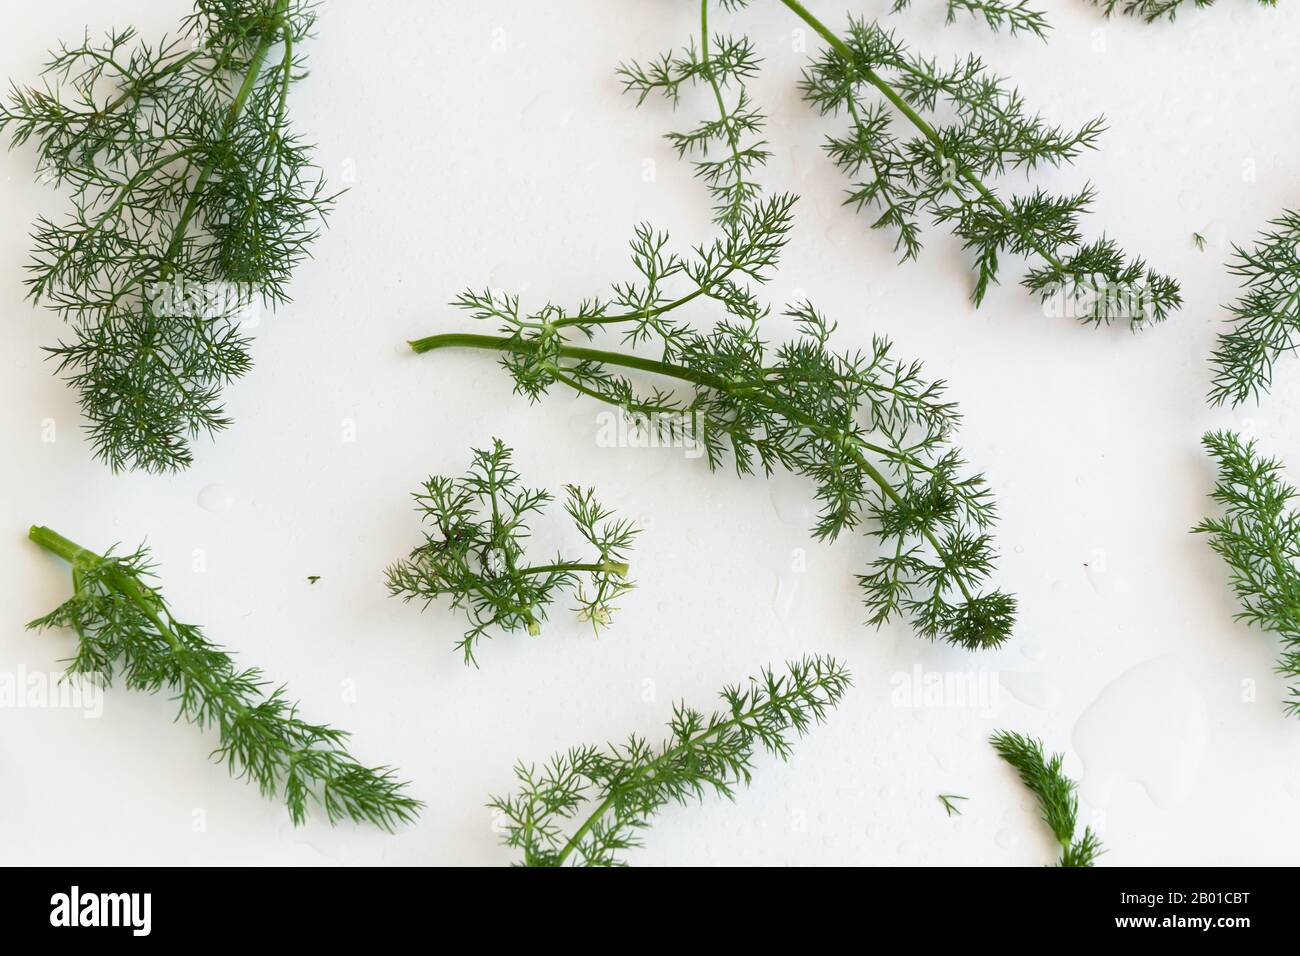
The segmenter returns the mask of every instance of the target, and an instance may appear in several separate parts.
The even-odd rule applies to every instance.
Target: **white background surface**
[[[719,29],[750,33],[767,62],[751,91],[770,117],[768,185],[803,195],[785,264],[767,292],[776,304],[805,294],[840,323],[837,345],[855,349],[882,332],[948,382],[966,417],[960,442],[1000,495],[1001,584],[1020,596],[1019,628],[1005,650],[978,655],[917,640],[904,625],[869,631],[853,577],[872,553],[861,536],[817,546],[806,535],[809,489],[790,477],[737,479],[669,450],[598,448],[596,405],[560,394],[530,408],[485,353],[407,354],[404,339],[469,325],[444,304],[466,285],[517,290],[528,304],[572,303],[630,275],[625,240],[643,218],[672,231],[681,249],[711,236],[705,192],[660,136],[693,123],[711,104],[692,95],[675,117],[659,103],[635,111],[612,74],[617,62],[678,46],[697,28],[695,4],[671,2],[332,2],[324,4],[292,110],[332,183],[350,189],[293,284],[294,303],[261,325],[252,374],[227,392],[234,425],[177,477],[111,476],[81,441],[76,401],[39,355],[59,334],[57,320],[22,297],[27,225],[66,201],[34,180],[31,147],[0,157],[0,290],[6,341],[0,356],[0,545],[1,671],[51,672],[74,647],[71,635],[26,633],[21,625],[65,598],[67,569],[24,539],[29,523],[46,523],[92,548],[149,539],[176,612],[289,686],[308,716],[351,729],[360,759],[398,765],[428,806],[421,822],[392,837],[353,825],[291,827],[284,810],[204,759],[214,740],[173,721],[170,701],[114,688],[98,721],[62,709],[0,708],[0,860],[12,863],[508,863],[484,800],[513,786],[512,765],[582,742],[661,732],[675,698],[708,708],[722,685],[804,652],[830,652],[850,662],[857,684],[829,722],[799,744],[789,766],[761,756],[752,787],[737,798],[663,812],[633,864],[1044,864],[1053,853],[1029,797],[984,741],[994,727],[1041,735],[1081,781],[1084,818],[1102,831],[1108,864],[1294,863],[1300,850],[1300,723],[1283,719],[1274,639],[1235,623],[1223,565],[1189,529],[1205,511],[1213,473],[1197,442],[1207,427],[1244,428],[1300,471],[1300,361],[1283,361],[1273,393],[1258,409],[1208,410],[1206,359],[1235,288],[1222,263],[1275,213],[1300,201],[1299,10],[1228,0],[1164,26],[1105,20],[1083,0],[1051,2],[1052,42],[993,35],[972,22],[945,29],[938,0],[894,20],[902,36],[942,58],[973,48],[1017,80],[1034,108],[1069,126],[1104,112],[1111,123],[1102,150],[1043,182],[1099,187],[1088,234],[1105,232],[1183,280],[1187,307],[1166,325],[1136,336],[1048,319],[1016,283],[1016,261],[977,314],[966,301],[971,280],[956,241],[932,228],[921,261],[897,268],[889,238],[839,202],[845,183],[818,147],[832,127],[798,100],[797,20],[773,0],[716,20]],[[452,652],[461,620],[440,606],[423,613],[386,596],[382,570],[418,539],[408,495],[429,472],[456,474],[492,435],[511,443],[529,484],[585,483],[647,527],[633,558],[638,587],[600,641],[560,607],[539,639],[511,636],[484,645],[476,672]],[[133,22],[147,39],[174,28],[185,2],[89,1],[23,5],[0,36],[3,73],[31,82],[54,41]],[[914,669],[997,674],[1000,693],[984,707],[901,707],[891,695]],[[937,793],[966,794],[962,817],[946,818]],[[812,7],[840,28],[845,0]],[[789,571],[796,548],[807,548],[807,572]],[[57,442],[42,441],[44,420],[57,423]],[[846,4],[869,16],[888,4]]]

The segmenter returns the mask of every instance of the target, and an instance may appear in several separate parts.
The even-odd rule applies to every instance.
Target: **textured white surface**
[[[70,635],[24,633],[22,624],[64,598],[67,569],[23,539],[29,523],[47,523],[91,547],[149,539],[176,612],[292,688],[308,715],[351,729],[361,759],[398,765],[428,805],[423,821],[395,836],[318,821],[294,830],[282,808],[204,760],[212,739],[172,720],[168,700],[112,689],[97,721],[60,709],[0,708],[0,861],[14,863],[505,863],[484,799],[512,787],[511,765],[581,742],[661,732],[674,698],[709,707],[718,688],[771,662],[815,651],[845,657],[858,681],[843,706],[782,765],[766,757],[734,806],[716,800],[663,813],[633,863],[1044,864],[1052,852],[1029,797],[984,742],[991,728],[1018,728],[1064,751],[1113,864],[1295,863],[1300,847],[1300,723],[1282,718],[1273,639],[1235,623],[1223,565],[1188,530],[1206,510],[1212,472],[1197,443],[1207,427],[1240,427],[1300,470],[1300,361],[1284,361],[1269,399],[1239,412],[1208,410],[1206,357],[1235,287],[1221,263],[1272,215],[1300,201],[1299,7],[1271,10],[1232,0],[1161,26],[1105,20],[1083,0],[1051,1],[1051,43],[992,35],[972,22],[944,29],[939,0],[922,0],[896,27],[920,48],[944,57],[973,48],[1017,80],[1033,106],[1066,125],[1107,114],[1103,149],[1045,181],[1099,187],[1089,234],[1107,233],[1183,280],[1187,306],[1172,322],[1137,336],[1047,319],[1011,278],[975,313],[958,243],[932,228],[921,261],[896,268],[890,240],[840,203],[844,181],[818,148],[827,127],[797,97],[799,23],[773,0],[717,24],[753,36],[767,63],[752,92],[770,116],[768,185],[803,195],[792,243],[768,295],[777,303],[805,294],[840,323],[838,345],[855,348],[881,332],[948,382],[966,417],[961,444],[1000,495],[1001,583],[1021,598],[1019,630],[1004,651],[978,656],[916,640],[903,625],[868,631],[853,578],[871,552],[862,537],[819,546],[806,537],[808,490],[791,477],[736,479],[668,450],[598,448],[595,405],[560,395],[531,408],[485,354],[409,355],[404,339],[467,325],[443,304],[467,284],[516,290],[531,304],[575,301],[627,276],[626,237],[642,218],[671,230],[682,247],[710,236],[706,196],[660,135],[691,122],[709,104],[690,98],[676,117],[658,103],[635,112],[612,75],[617,61],[674,47],[696,29],[694,4],[670,2],[325,3],[292,111],[332,182],[350,189],[293,285],[294,303],[261,325],[252,374],[228,392],[235,424],[178,477],[113,476],[87,454],[75,402],[38,353],[59,334],[55,318],[23,300],[26,225],[65,201],[34,181],[30,147],[0,157],[0,291],[6,339],[1,359],[0,672],[51,672],[74,645]],[[424,613],[386,597],[381,571],[416,539],[408,494],[427,473],[462,471],[471,445],[498,435],[511,444],[530,484],[582,481],[647,527],[633,560],[638,587],[601,641],[561,611],[538,639],[502,638],[483,647],[480,671],[464,668],[451,650],[460,622],[442,607]],[[187,12],[184,1],[87,0],[28,6],[0,35],[4,74],[30,81],[54,41],[133,22],[152,39]],[[982,707],[900,706],[896,692],[914,670],[997,674],[999,693]],[[966,794],[962,817],[945,817],[937,793]],[[826,0],[813,10],[840,26],[846,0]],[[789,571],[798,548],[806,549],[807,572]],[[889,4],[846,4],[871,16]]]

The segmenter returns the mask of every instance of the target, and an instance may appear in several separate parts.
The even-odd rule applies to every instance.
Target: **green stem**
[[[559,571],[586,571],[596,573],[611,573],[626,576],[630,571],[629,563],[623,562],[605,561],[594,563],[559,563],[518,569],[516,573],[523,575],[541,574]]]
[[[562,344],[556,351],[562,357],[579,361],[624,367],[672,378],[726,393],[735,392],[734,384],[722,378],[682,366],[628,354]],[[896,453],[864,441],[854,436],[827,429],[814,419],[782,406],[779,413],[825,440],[838,444],[896,506],[904,504],[903,498],[880,470],[865,457],[863,450],[898,458]],[[536,344],[514,337],[485,335],[472,333],[444,333],[410,341],[410,346],[418,355],[441,348],[471,348],[528,355],[537,353]],[[931,530],[925,528],[921,533],[939,556],[947,556]],[[958,576],[955,581],[967,602],[973,598],[965,581]],[[763,404],[764,398],[760,393],[746,392],[747,398]],[[912,464],[922,464],[909,459]]]
[[[231,106],[220,136],[223,141],[228,138],[255,86],[270,49],[279,41],[279,36],[270,29],[256,50]],[[215,155],[201,170],[193,188],[179,216],[171,241],[163,258],[164,268],[169,265],[180,249],[190,222],[197,209],[199,199],[208,181],[215,171],[217,159]],[[289,0],[278,0],[270,17],[277,22],[287,13]],[[159,269],[161,278],[166,278]]]
[[[781,0],[791,11],[819,34],[859,78],[875,87],[929,140],[941,157],[943,156],[943,141],[935,130],[892,86],[873,70],[859,63],[850,47],[821,22],[798,0]],[[962,165],[956,165],[956,173],[1013,225],[1024,240],[1047,262],[1060,273],[1065,273],[1065,266],[1055,255],[1044,248],[1037,238],[1021,229],[1008,208],[970,169]]]
[[[179,653],[186,647],[169,624],[165,622],[159,612],[160,602],[150,591],[129,575],[114,567],[109,567],[105,576],[106,583],[135,606],[154,626],[158,634],[174,652]],[[29,539],[72,564],[74,576],[80,567],[106,564],[107,560],[104,556],[85,548],[47,527],[34,525],[29,530]],[[189,675],[204,687],[211,696],[220,697],[220,693],[207,674],[194,668],[186,668]],[[249,715],[248,707],[231,700],[230,705],[241,718]]]

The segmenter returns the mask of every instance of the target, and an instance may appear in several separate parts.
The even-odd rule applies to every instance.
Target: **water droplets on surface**
[[[1108,804],[1117,785],[1131,782],[1141,786],[1155,805],[1163,807],[1182,802],[1190,795],[1199,774],[1208,736],[1208,707],[1201,689],[1174,657],[1160,657],[1135,666],[1108,684],[1079,718],[1073,732],[1074,747],[1084,764],[1080,793],[1092,804]]]
[[[775,591],[772,602],[773,611],[779,620],[784,622],[789,620],[792,608],[798,597],[799,589],[799,577],[792,573],[785,573],[778,576]]]
[[[1047,658],[1048,654],[1046,647],[1040,644],[1031,642],[1026,642],[1021,645],[1021,654],[1027,659],[1038,664]]]
[[[813,522],[811,500],[807,483],[786,472],[780,472],[769,478],[769,495],[774,511],[782,522],[803,531],[807,530]]]
[[[1021,844],[1021,838],[1019,832],[1011,827],[1007,827],[999,830],[995,836],[995,842],[998,847],[1005,850],[1014,850]]]
[[[210,484],[201,489],[198,495],[198,503],[203,509],[213,513],[222,513],[229,512],[235,505],[235,494],[229,487],[222,484]]]
[[[1047,711],[1055,710],[1059,703],[1060,695],[1059,687],[1046,674],[1034,672],[1004,672],[1001,676],[1001,682],[1016,699],[1030,706]]]

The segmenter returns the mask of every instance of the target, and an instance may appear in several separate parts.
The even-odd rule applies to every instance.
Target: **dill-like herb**
[[[998,31],[1005,27],[1012,36],[1022,33],[1032,34],[1045,41],[1051,27],[1044,13],[1030,6],[1027,0],[946,0],[947,8],[946,22],[950,25],[956,22],[959,13],[966,12],[973,18],[982,19],[991,30]],[[912,0],[894,0],[890,13],[899,13],[911,6]]]
[[[1225,508],[1222,517],[1205,519],[1192,530],[1209,536],[1210,546],[1225,559],[1231,572],[1231,585],[1243,608],[1236,617],[1278,635],[1284,647],[1275,670],[1290,682],[1284,708],[1288,716],[1300,716],[1300,575],[1295,562],[1300,556],[1300,516],[1289,506],[1297,490],[1281,478],[1283,463],[1257,454],[1254,441],[1245,441],[1230,431],[1206,433],[1202,443],[1218,466],[1218,478],[1211,497]]]
[[[367,822],[387,830],[414,819],[424,804],[408,795],[390,767],[364,767],[346,750],[347,733],[329,726],[307,723],[298,716],[298,705],[287,698],[283,685],[272,690],[257,668],[239,669],[226,651],[206,640],[198,627],[178,621],[151,580],[154,576],[148,552],[142,547],[127,555],[93,553],[46,527],[31,527],[30,539],[70,563],[74,595],[52,612],[28,625],[33,628],[69,628],[78,635],[79,645],[66,673],[110,681],[119,672],[128,688],[154,693],[165,690],[178,702],[178,716],[202,728],[216,727],[221,742],[211,755],[236,777],[254,782],[265,797],[283,799],[294,824],[305,822],[310,804],[322,807],[331,823],[344,819]]]
[[[1093,0],[1094,4],[1103,8],[1105,16],[1109,17],[1118,12],[1143,19],[1147,23],[1166,18],[1172,22],[1180,11],[1191,5],[1198,9],[1212,6],[1217,0]],[[1277,7],[1277,0],[1257,0],[1262,6]]]
[[[642,99],[656,90],[675,102],[685,84],[704,86],[717,108],[717,115],[688,133],[670,134],[710,189],[720,236],[683,257],[669,249],[669,237],[646,223],[636,227],[630,249],[639,280],[613,283],[610,298],[592,298],[571,309],[549,303],[529,312],[512,293],[467,290],[452,304],[499,328],[501,336],[460,333],[433,335],[409,343],[418,354],[448,347],[495,350],[519,393],[536,402],[557,385],[604,402],[657,429],[667,442],[690,440],[704,447],[711,469],[730,461],[738,473],[770,472],[779,465],[813,480],[821,507],[813,533],[823,540],[866,526],[881,550],[860,579],[873,626],[906,615],[921,635],[973,649],[999,646],[1012,630],[1016,599],[998,590],[981,591],[994,567],[994,504],[983,477],[971,474],[951,440],[959,418],[940,381],[927,380],[919,363],[894,359],[889,342],[877,336],[867,352],[833,352],[828,346],[835,327],[808,302],[795,303],[784,314],[794,322],[795,338],[773,347],[766,338],[770,310],[753,291],[774,271],[792,225],[793,195],[762,196],[752,177],[767,155],[757,135],[763,126],[743,88],[757,66],[750,44],[719,35],[648,64],[628,63],[619,68],[626,88]],[[698,329],[679,318],[678,309],[712,302],[724,315],[711,329]],[[627,370],[672,381],[677,391],[657,386],[641,389],[622,373]],[[579,344],[611,332],[621,334],[626,350],[595,349]],[[707,1],[701,3],[700,37],[709,37]]]
[[[998,278],[1001,258],[1008,251],[1037,261],[1021,282],[1042,300],[1094,326],[1123,319],[1134,329],[1165,319],[1182,301],[1177,281],[1149,269],[1143,259],[1128,256],[1109,237],[1085,242],[1078,223],[1095,198],[1090,185],[1071,195],[1054,195],[1042,190],[1002,199],[989,184],[989,179],[1015,169],[1029,173],[1041,166],[1062,166],[1096,144],[1105,124],[1100,117],[1070,131],[1028,112],[1022,94],[973,55],[946,68],[909,51],[899,39],[875,23],[851,19],[846,37],[840,38],[796,0],[781,1],[828,43],[828,50],[804,72],[801,88],[806,99],[824,114],[846,114],[851,127],[845,135],[828,137],[825,150],[849,177],[865,177],[852,188],[846,203],[878,211],[873,227],[897,230],[896,248],[907,261],[921,252],[919,214],[950,225],[975,257],[978,276],[971,296],[977,307]],[[903,116],[916,134],[907,139],[894,132],[895,114]],[[956,117],[946,124],[932,117],[947,110]],[[867,100],[864,90],[881,98]]]
[[[134,29],[114,30],[99,44],[87,38],[53,52],[43,87],[14,86],[0,110],[0,130],[8,130],[12,145],[36,142],[41,176],[71,189],[73,212],[63,220],[39,219],[27,282],[30,298],[47,304],[72,327],[72,335],[48,351],[79,396],[94,452],[113,468],[164,472],[185,468],[192,460],[191,441],[229,425],[221,403],[221,389],[250,368],[248,331],[254,310],[287,301],[287,284],[332,203],[303,143],[288,129],[288,90],[304,73],[299,48],[314,23],[313,4],[304,0],[199,0],[178,34],[152,45],[138,40]]]
[[[767,670],[744,686],[729,686],[720,693],[726,706],[708,716],[682,704],[675,705],[668,739],[657,748],[634,734],[625,743],[576,747],[555,756],[541,768],[520,763],[514,770],[521,788],[513,795],[492,798],[488,806],[497,811],[504,826],[503,843],[522,852],[522,866],[622,866],[622,852],[641,845],[639,836],[655,813],[668,804],[701,799],[710,791],[733,800],[738,786],[749,784],[757,746],[785,761],[791,752],[791,736],[802,736],[839,702],[852,680],[843,665],[830,657],[808,657],[788,664],[783,675]]]
[[[964,796],[952,794],[939,794],[938,798],[942,804],[948,816],[961,815],[961,810],[953,801],[966,801],[968,798]]]
[[[631,589],[626,553],[639,530],[627,519],[617,519],[595,499],[594,490],[565,485],[565,509],[595,553],[580,561],[558,554],[545,564],[529,565],[524,560],[529,518],[541,514],[554,497],[547,491],[523,487],[512,463],[512,450],[495,438],[491,450],[474,449],[470,472],[461,478],[430,477],[413,499],[430,529],[424,532],[425,542],[386,572],[391,594],[427,605],[440,596],[449,596],[453,608],[463,609],[471,625],[457,645],[467,664],[475,663],[474,650],[478,641],[495,630],[539,634],[548,607],[562,591],[572,592],[578,615],[597,631],[610,623],[617,599]]]
[[[1046,756],[1041,739],[1025,737],[1015,732],[999,731],[989,739],[1000,757],[1016,769],[1022,782],[1035,796],[1044,820],[1063,849],[1058,865],[1064,867],[1091,867],[1103,851],[1099,839],[1091,827],[1085,827],[1082,836],[1075,840],[1078,811],[1077,784],[1062,773],[1063,755],[1059,753]]]
[[[1274,228],[1263,234],[1251,250],[1235,245],[1230,270],[1243,281],[1244,296],[1230,307],[1233,315],[1233,328],[1220,335],[1211,362],[1215,372],[1210,401],[1215,405],[1229,403],[1236,406],[1267,391],[1271,384],[1274,362],[1283,354],[1295,351],[1300,345],[1300,213],[1287,211],[1269,224]]]

